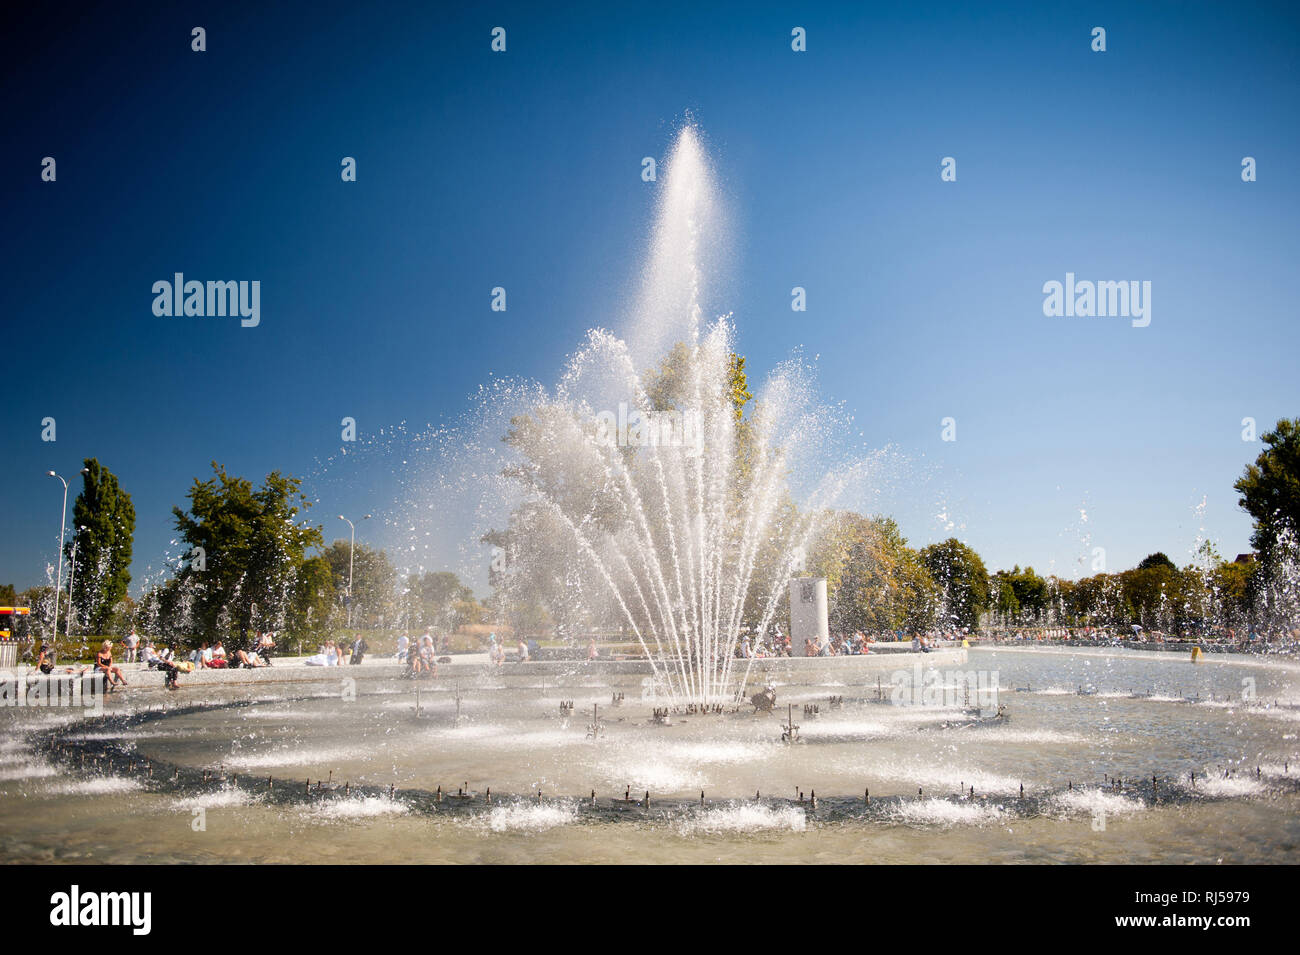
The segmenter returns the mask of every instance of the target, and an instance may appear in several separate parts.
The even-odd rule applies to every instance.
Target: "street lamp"
[[[354,523],[343,515],[339,515],[339,519],[348,523],[351,529],[351,536],[349,556],[349,582],[347,592],[347,599],[348,605],[346,626],[351,629],[352,597],[353,575],[353,563],[355,543],[355,527]],[[366,513],[361,520],[369,519],[371,515]]]
[[[74,538],[74,544],[71,555],[70,577],[69,590],[69,611],[65,625],[65,638],[70,638],[70,631],[73,615],[73,590],[75,578],[75,574],[76,558],[80,535],[80,533],[89,530],[83,525],[78,527],[78,533]]]
[[[59,606],[59,598],[61,591],[61,577],[63,550],[66,527],[66,502],[68,490],[68,482],[53,470],[48,470],[47,475],[57,477],[63,484],[64,490],[61,523],[60,542],[58,554],[58,570],[56,579],[55,602],[55,608],[53,634],[57,638],[57,629]],[[88,468],[82,468],[79,473],[84,474],[88,473]]]

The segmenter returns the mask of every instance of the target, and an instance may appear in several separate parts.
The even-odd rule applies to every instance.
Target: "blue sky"
[[[478,386],[497,374],[553,382],[586,328],[618,324],[636,277],[657,188],[640,180],[642,156],[662,156],[686,115],[702,128],[735,229],[726,299],[752,372],[761,374],[796,350],[815,359],[824,393],[854,412],[868,447],[895,445],[915,463],[893,507],[913,545],[959,535],[1000,568],[1017,562],[1070,575],[1081,552],[1102,545],[1114,571],[1159,548],[1183,563],[1202,529],[1228,555],[1248,548],[1249,524],[1230,485],[1261,447],[1241,440],[1241,420],[1300,415],[1294,297],[1299,95],[1295,14],[1283,6],[1169,4],[894,4],[748,5],[486,5],[452,13],[415,5],[319,5],[309,15],[236,4],[155,9],[106,6],[83,16],[46,6],[8,37],[2,243],[6,453],[0,475],[0,583],[38,584],[56,553],[61,487],[45,470],[71,474],[91,455],[117,473],[136,505],[135,583],[168,552],[172,508],[213,459],[250,478],[278,469],[307,476],[329,539],[340,535],[336,513],[382,512],[390,474],[322,467],[340,449],[340,418],[353,415],[362,431],[455,421]],[[181,270],[193,279],[260,279],[262,322],[153,316],[151,284]],[[1095,280],[1150,280],[1153,321],[1044,317],[1042,285],[1069,272]],[[364,540],[399,547],[403,530],[380,519],[362,528]],[[358,182],[340,182],[341,157],[357,157]],[[790,312],[790,288],[808,289],[808,312]],[[490,311],[490,290],[508,288],[508,312]],[[39,181],[43,156],[57,158],[57,183]],[[1241,157],[1257,158],[1258,182],[1241,182]],[[957,158],[957,182],[939,181],[943,156]],[[792,27],[807,28],[807,53],[790,51]],[[507,28],[507,52],[490,52],[492,27]],[[207,52],[189,50],[194,25],[207,28]],[[1107,28],[1107,52],[1090,50],[1092,27]],[[41,419],[57,419],[57,442],[41,442]],[[945,416],[957,419],[957,442],[939,440]]]

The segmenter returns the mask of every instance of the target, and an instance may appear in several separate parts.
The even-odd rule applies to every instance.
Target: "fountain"
[[[546,576],[573,590],[588,617],[621,622],[646,662],[537,660],[493,666],[450,660],[422,685],[404,683],[399,662],[376,657],[348,671],[356,693],[338,693],[338,672],[310,667],[195,674],[170,698],[157,682],[136,684],[92,713],[22,706],[0,707],[8,734],[0,759],[0,803],[1,861],[22,861],[26,847],[107,861],[312,862],[338,850],[342,819],[354,861],[465,861],[504,844],[521,860],[699,861],[725,848],[741,860],[859,858],[864,827],[908,831],[879,841],[880,861],[988,861],[990,850],[1010,844],[1029,861],[1295,861],[1297,669],[1292,659],[1234,658],[1199,667],[1122,648],[973,647],[967,673],[938,672],[969,660],[965,648],[900,659],[880,644],[869,655],[831,660],[738,661],[741,635],[771,636],[790,597],[793,650],[826,634],[826,583],[803,566],[804,553],[868,463],[831,454],[841,419],[817,404],[800,363],[781,365],[748,405],[729,316],[706,317],[720,223],[718,196],[696,129],[685,128],[667,161],[650,254],[625,337],[592,330],[553,391],[502,404],[513,414],[504,447],[488,467],[461,468],[466,482],[510,489],[482,518],[509,522],[490,538],[506,556],[491,581],[500,598],[527,602]],[[1294,572],[1271,580],[1267,605],[1280,616],[1295,613]],[[193,812],[232,813],[218,840],[188,826]],[[997,700],[978,706],[980,689],[1016,686],[1015,721]],[[1084,838],[1107,815],[1121,821],[1126,838]],[[176,588],[183,622],[202,592],[195,583]],[[157,821],[178,819],[160,844]]]
[[[743,366],[734,354],[734,328],[728,316],[705,319],[708,264],[718,235],[718,204],[711,172],[696,129],[688,125],[680,133],[668,159],[643,284],[625,340],[604,329],[593,330],[571,361],[555,394],[512,421],[507,441],[519,458],[505,471],[522,492],[507,534],[511,570],[493,581],[508,596],[514,580],[529,581],[541,565],[582,567],[600,586],[613,614],[634,638],[653,667],[655,684],[671,704],[707,705],[742,699],[750,668],[738,672],[736,651],[743,629],[769,635],[782,608],[785,590],[834,500],[862,463],[836,467],[821,463],[819,448],[832,428],[825,410],[814,403],[803,368],[794,363],[781,367],[759,391],[752,412],[746,417]],[[804,499],[796,504],[787,478],[801,466],[816,471]],[[816,590],[822,620],[809,631],[825,642],[825,581]]]

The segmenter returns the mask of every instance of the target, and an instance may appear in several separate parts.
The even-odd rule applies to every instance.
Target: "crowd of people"
[[[271,666],[277,643],[274,631],[256,632],[244,648],[228,651],[222,639],[205,640],[183,660],[176,660],[173,648],[138,636],[134,629],[123,639],[125,663],[141,663],[148,669],[163,672],[167,689],[176,689],[179,674],[196,670],[256,669]],[[427,630],[415,640],[404,634],[398,638],[394,659],[403,665],[403,675],[414,678],[436,676],[439,663],[450,662],[448,639],[445,635],[437,639]],[[356,633],[351,642],[326,640],[315,654],[299,661],[306,666],[324,667],[361,664],[370,648],[361,633]],[[790,638],[778,629],[769,635],[744,632],[736,647],[736,656],[742,660],[793,656]],[[850,634],[834,634],[824,644],[812,639],[804,640],[803,655],[821,657],[863,655],[871,652],[870,644],[877,638],[858,632]],[[105,640],[94,656],[93,670],[103,676],[107,690],[128,684],[122,668],[114,662],[112,641]],[[488,635],[488,664],[500,669],[508,658],[504,642],[493,633]],[[48,644],[41,644],[36,666],[43,675],[55,671],[54,651]],[[514,655],[517,662],[528,662],[537,654],[537,644],[520,637]],[[912,649],[928,653],[932,647],[929,636],[913,636]],[[599,659],[597,643],[591,639],[587,649],[587,660]],[[68,667],[63,671],[70,674],[87,672],[87,666],[79,669]]]
[[[1165,645],[1195,645],[1215,646],[1235,652],[1293,652],[1300,647],[1300,629],[1274,632],[1260,632],[1248,627],[1238,629],[1229,627],[1211,630],[1167,632],[1157,629],[1148,629],[1138,624],[1131,624],[1126,627],[1076,627],[1054,626],[1046,627],[993,628],[982,635],[996,643],[1050,643],[1068,645],[1158,648]]]
[[[250,641],[247,649],[237,649],[233,655],[228,655],[221,638],[210,643],[204,640],[199,647],[190,653],[188,660],[195,668],[208,669],[258,668],[271,665],[272,654],[276,645],[273,632],[258,632]],[[159,654],[154,653],[152,659],[148,655],[152,648],[147,642],[144,651],[146,655],[143,662],[157,669]]]
[[[882,638],[860,632],[832,634],[824,643],[809,637],[803,641],[802,655],[806,657],[820,657],[865,655],[871,653],[871,644]],[[743,634],[736,648],[735,656],[742,659],[752,658],[789,657],[793,655],[790,638],[779,631],[765,640],[762,636],[752,636],[748,633]],[[912,649],[929,653],[938,637],[927,634],[911,636]],[[884,638],[891,641],[902,639],[901,635],[892,632]]]
[[[824,644],[810,638],[803,642],[803,656],[826,656],[859,655],[870,653],[870,639],[864,633],[858,632],[851,634],[834,634]],[[736,648],[736,656],[743,659],[754,658],[790,657],[794,655],[790,637],[779,631],[765,639],[762,635],[752,636],[748,633],[743,634]]]

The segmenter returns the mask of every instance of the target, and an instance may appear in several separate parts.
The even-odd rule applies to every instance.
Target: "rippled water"
[[[453,685],[424,688],[417,716],[412,689],[396,682],[361,682],[354,702],[322,689],[284,686],[282,699],[259,687],[255,702],[240,690],[204,688],[175,701],[143,690],[112,704],[146,714],[126,728],[114,722],[82,726],[67,712],[9,711],[0,752],[0,859],[13,860],[346,862],[1017,861],[1296,862],[1300,843],[1300,667],[1291,661],[1223,656],[1195,666],[1180,654],[1007,648],[973,650],[963,670],[996,673],[1009,720],[975,723],[962,706],[900,706],[877,700],[876,675],[844,667],[844,679],[825,686],[777,686],[778,713],[673,717],[671,726],[653,725],[636,677],[606,685],[589,678],[557,686],[507,674],[462,682],[459,723]],[[36,748],[54,726],[76,753],[89,752],[90,766]],[[793,703],[800,743],[780,741],[787,703]],[[307,795],[307,780],[347,786]],[[611,687],[627,694],[626,706],[609,707]],[[124,755],[95,769],[93,757],[111,751]],[[593,703],[599,707],[601,732],[589,736]],[[574,716],[562,718],[559,701],[574,700]],[[179,710],[202,701],[218,707],[196,713]],[[819,706],[820,716],[803,715],[804,704]]]

